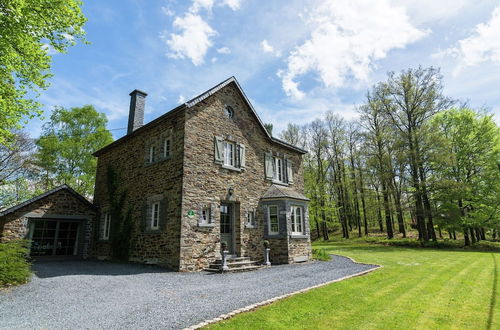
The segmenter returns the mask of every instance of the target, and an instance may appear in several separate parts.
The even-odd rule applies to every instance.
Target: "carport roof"
[[[23,207],[31,204],[37,201],[57,192],[61,190],[66,190],[72,194],[83,203],[94,210],[97,207],[93,204],[83,196],[78,193],[66,184],[63,184],[48,191],[19,204],[16,205],[5,210],[0,212],[0,218],[18,210]]]

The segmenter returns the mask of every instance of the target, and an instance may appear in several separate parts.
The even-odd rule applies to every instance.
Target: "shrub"
[[[325,249],[314,249],[312,250],[313,254],[313,259],[323,261],[327,261],[331,260],[331,255],[328,254]]]
[[[0,287],[3,287],[11,285],[16,285],[26,283],[29,279],[31,274],[29,262],[26,260],[29,253],[28,241],[24,240],[16,240],[4,243],[0,243]]]

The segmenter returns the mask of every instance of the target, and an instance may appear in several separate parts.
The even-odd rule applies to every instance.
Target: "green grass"
[[[312,250],[313,254],[313,259],[323,261],[328,261],[332,259],[331,255],[323,248],[315,248]]]
[[[331,253],[349,256],[360,262],[380,264],[384,266],[366,275],[335,283],[303,293],[247,313],[240,314],[230,319],[210,326],[210,328],[249,329],[500,329],[500,316],[498,278],[500,260],[498,252],[449,249],[414,248],[377,245],[359,240],[341,240],[333,242],[323,242],[314,244],[314,248],[322,248]]]
[[[28,254],[28,242],[23,240],[17,240],[4,243],[0,243],[0,287],[15,285],[26,283],[29,279],[31,274],[30,265],[25,258]]]

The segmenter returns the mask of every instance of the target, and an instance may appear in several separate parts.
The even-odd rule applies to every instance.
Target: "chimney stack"
[[[145,106],[145,99],[148,94],[139,90],[136,89],[129,94],[131,96],[130,103],[129,115],[127,135],[131,133],[137,129],[143,126]]]

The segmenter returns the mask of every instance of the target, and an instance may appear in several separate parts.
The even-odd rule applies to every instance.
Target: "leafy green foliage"
[[[120,175],[110,165],[107,170],[107,182],[108,196],[110,204],[111,226],[112,255],[114,260],[121,261],[128,261],[130,245],[130,241],[132,228],[132,206],[130,205],[126,208],[127,191],[120,186]]]
[[[40,90],[46,89],[49,85],[47,81],[51,76],[50,70],[51,60],[50,51],[65,53],[68,47],[75,44],[77,39],[85,41],[83,26],[86,20],[81,10],[82,2],[78,0],[0,0],[0,140],[0,144],[6,143],[8,137],[12,137],[12,129],[19,128],[22,119],[28,119],[40,114],[40,104],[30,97],[32,95],[37,96]]]
[[[433,127],[442,137],[440,151],[442,156],[433,161],[434,178],[440,215],[438,219],[444,228],[453,230],[471,227],[482,227],[499,230],[500,226],[500,172],[498,166],[500,162],[500,129],[490,115],[467,108],[451,109],[438,114],[433,120]]]
[[[92,153],[113,141],[111,133],[106,129],[107,119],[103,113],[99,113],[90,105],[68,109],[56,108],[53,112],[48,123],[44,125],[42,134],[36,143],[39,148],[37,155],[37,164],[41,169],[41,178],[45,183],[46,189],[63,183],[68,184],[83,195],[88,196],[93,193],[97,160]]]
[[[320,249],[312,249],[313,255],[313,259],[323,261],[328,261],[332,259],[331,255],[327,253],[325,249],[318,248]]]
[[[27,282],[31,276],[30,265],[27,260],[27,257],[29,253],[28,241],[24,240],[15,240],[0,244],[0,287],[22,284]]]

